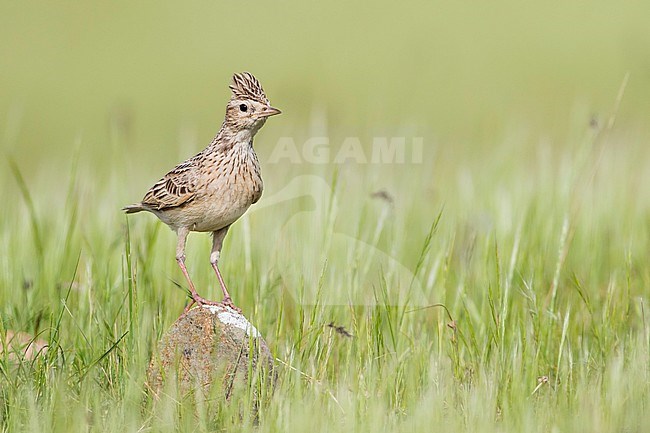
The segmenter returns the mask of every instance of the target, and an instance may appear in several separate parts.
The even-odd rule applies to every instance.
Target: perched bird
[[[276,108],[272,107],[259,81],[249,72],[234,74],[230,87],[232,94],[227,104],[225,118],[219,131],[208,147],[196,155],[178,165],[153,185],[141,201],[122,209],[128,214],[143,211],[151,212],[176,232],[178,237],[176,259],[188,283],[192,298],[187,310],[195,303],[213,305],[220,303],[204,299],[198,294],[185,265],[185,249],[186,239],[190,231],[212,232],[213,238],[210,262],[218,279],[224,298],[221,303],[235,308],[218,267],[222,244],[230,226],[247,211],[250,206],[258,201],[261,196],[263,187],[259,163],[253,147],[253,139],[268,117],[282,113]]]

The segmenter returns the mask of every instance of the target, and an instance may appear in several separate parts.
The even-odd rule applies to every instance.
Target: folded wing
[[[180,164],[168,173],[155,184],[151,188],[145,195],[141,203],[145,207],[155,210],[162,210],[180,206],[190,202],[195,198],[197,175],[197,158],[193,158]]]

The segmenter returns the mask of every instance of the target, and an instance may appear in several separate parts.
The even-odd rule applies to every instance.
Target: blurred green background
[[[124,222],[119,207],[137,200],[167,170],[206,146],[221,125],[231,73],[248,69],[259,77],[272,102],[285,113],[269,122],[255,141],[266,183],[265,199],[275,194],[299,174],[317,174],[329,183],[342,164],[271,164],[269,158],[282,137],[294,139],[298,148],[313,135],[329,136],[331,160],[346,137],[357,137],[369,149],[375,136],[405,136],[408,146],[414,137],[423,137],[423,163],[412,167],[396,164],[346,164],[344,182],[359,189],[347,189],[347,199],[354,203],[380,188],[398,196],[406,191],[399,215],[429,219],[446,203],[449,221],[476,218],[496,205],[496,213],[507,212],[492,196],[503,188],[508,191],[533,181],[545,188],[572,184],[570,165],[579,164],[595,130],[607,129],[602,184],[594,184],[594,197],[604,203],[603,213],[635,205],[640,216],[650,203],[644,184],[648,182],[648,120],[650,116],[650,5],[646,2],[464,2],[183,2],[17,2],[0,0],[0,142],[2,158],[15,161],[35,204],[33,213],[45,221],[75,203],[80,221],[113,231]],[[26,220],[29,211],[5,160],[0,166],[0,202],[15,204],[0,211],[4,221]],[[417,248],[429,225],[412,219],[409,250]],[[629,77],[617,112],[614,130],[606,128],[625,77]],[[61,222],[53,222],[48,230],[60,231]]]
[[[477,144],[481,136],[497,133],[512,124],[522,124],[534,133],[560,137],[575,119],[572,113],[599,116],[610,110],[625,73],[631,73],[618,121],[624,128],[642,129],[650,114],[650,5],[645,1],[583,1],[327,2],[226,2],[218,1],[162,2],[103,1],[99,2],[46,2],[0,1],[0,120],[3,150],[17,159],[22,168],[63,167],[76,143],[83,157],[97,156],[98,170],[119,137],[137,157],[161,158],[161,167],[167,168],[207,144],[220,125],[230,77],[234,71],[248,70],[259,76],[273,103],[285,110],[283,122],[271,122],[264,131],[268,141],[291,134],[308,122],[315,106],[343,136],[365,134],[374,127],[378,134],[414,124],[429,143],[438,140],[458,146]],[[179,136],[190,130],[193,143],[179,150]]]

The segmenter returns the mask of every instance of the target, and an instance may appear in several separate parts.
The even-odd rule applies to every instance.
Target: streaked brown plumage
[[[190,231],[213,232],[213,243],[210,261],[217,276],[224,295],[223,303],[234,306],[217,265],[224,237],[230,226],[253,204],[261,197],[263,186],[258,159],[253,148],[253,138],[269,116],[280,114],[279,110],[271,106],[258,80],[251,73],[245,72],[233,76],[230,86],[232,94],[226,108],[225,119],[218,133],[207,148],[174,168],[155,184],[145,195],[141,202],[122,208],[127,214],[148,210],[178,233],[176,259],[188,283],[193,300],[188,307],[194,303],[203,304],[217,304],[199,296],[185,266],[185,242]]]

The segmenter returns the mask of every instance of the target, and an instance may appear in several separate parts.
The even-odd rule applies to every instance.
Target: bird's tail
[[[123,211],[128,214],[140,212],[146,210],[140,203],[136,203],[122,208]]]

